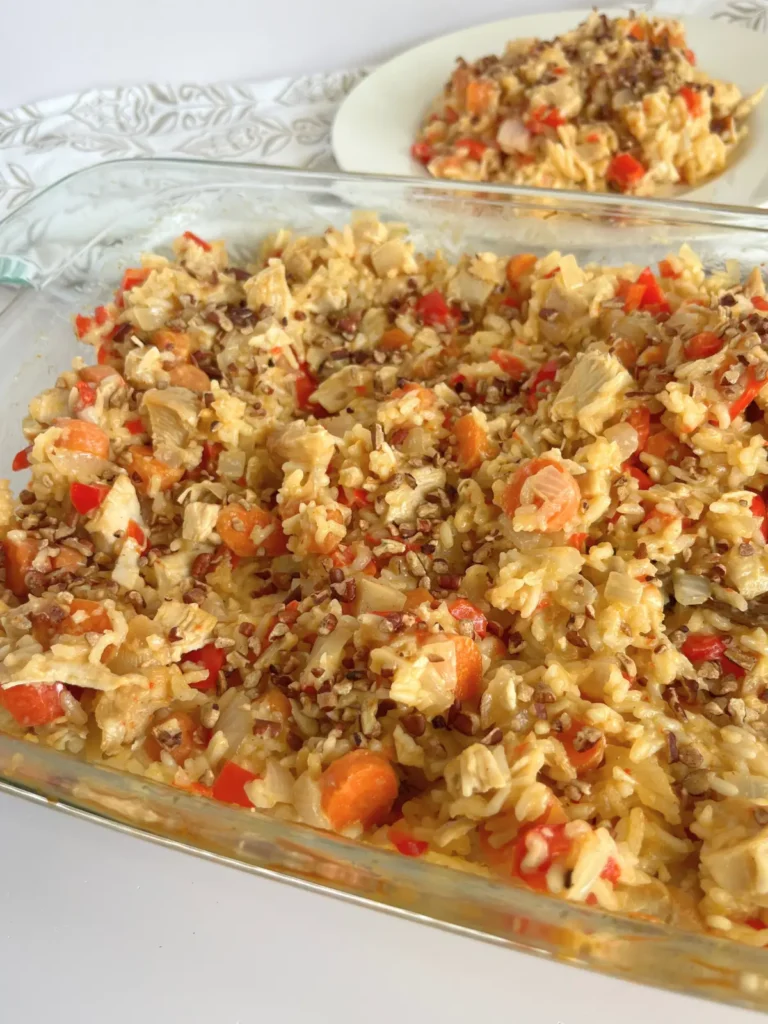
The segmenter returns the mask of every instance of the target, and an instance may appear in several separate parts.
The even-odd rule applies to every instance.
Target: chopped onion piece
[[[703,576],[686,573],[682,573],[675,578],[673,587],[675,600],[681,605],[686,606],[702,605],[711,597],[711,585],[709,580]]]
[[[616,444],[619,450],[622,463],[626,461],[637,451],[639,438],[637,432],[633,426],[626,422],[621,422],[607,429],[604,435],[607,440]]]
[[[606,601],[610,604],[615,602],[628,606],[633,606],[641,603],[643,592],[643,584],[625,573],[610,572],[604,588],[604,594]]]
[[[527,152],[530,145],[531,137],[523,122],[520,118],[508,118],[501,122],[497,133],[496,140],[501,150],[509,154],[518,152],[523,153]]]

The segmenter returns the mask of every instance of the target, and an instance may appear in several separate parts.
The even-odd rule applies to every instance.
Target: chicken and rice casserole
[[[460,59],[442,94],[433,103],[419,131],[411,153],[434,177],[473,181],[493,181],[545,187],[653,195],[677,185],[693,186],[723,171],[734,150],[748,133],[747,119],[763,92],[744,98],[734,84],[713,79],[696,67],[695,55],[686,42],[684,26],[678,21],[644,16],[613,19],[594,11],[582,25],[552,40],[524,39],[509,41],[501,57],[489,55],[470,64]]]
[[[759,270],[742,279],[737,265],[709,274],[687,246],[655,267],[579,266],[571,254],[464,255],[456,262],[415,253],[404,230],[367,214],[315,238],[279,231],[247,268],[232,266],[223,242],[181,236],[171,258],[150,254],[126,274],[113,301],[73,320],[76,334],[96,351],[96,364],[80,358],[32,403],[14,468],[31,474],[16,500],[4,481],[0,504],[4,587],[1,609],[0,729],[199,794],[562,897],[764,945],[768,939],[768,519],[764,491],[768,482],[768,300]]]

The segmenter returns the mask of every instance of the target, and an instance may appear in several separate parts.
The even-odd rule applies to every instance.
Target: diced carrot
[[[678,465],[692,450],[668,429],[664,428],[650,435],[644,449],[645,453],[665,461],[673,465]]]
[[[58,570],[72,570],[86,564],[87,558],[85,554],[71,547],[66,547],[62,545],[59,550],[59,552],[54,558],[54,568]]]
[[[108,614],[102,605],[98,602],[85,599],[74,598],[69,607],[69,614],[58,626],[58,633],[75,636],[80,636],[89,633],[103,633],[113,628]]]
[[[532,271],[538,259],[536,255],[529,253],[521,253],[511,257],[507,263],[506,270],[506,279],[511,286],[516,286],[521,278]]]
[[[465,105],[468,113],[475,116],[482,116],[489,110],[498,96],[499,90],[497,85],[493,82],[481,79],[475,79],[468,83],[465,96]]]
[[[56,447],[93,455],[106,460],[109,455],[109,439],[107,434],[99,427],[87,421],[74,419],[58,419],[55,425],[62,431],[56,441]]]
[[[61,703],[61,693],[65,687],[60,683],[28,683],[5,689],[0,688],[0,704],[22,727],[34,727],[49,724],[64,715]]]
[[[176,711],[169,713],[164,709],[154,715],[144,741],[144,750],[152,760],[160,760],[161,752],[166,751],[179,766],[191,756],[204,747],[205,737],[200,725],[192,715],[184,711]]]
[[[151,341],[159,350],[170,352],[179,360],[184,360],[188,359],[192,350],[192,341],[190,337],[186,332],[176,331],[165,329],[160,329],[153,332],[151,336]]]
[[[643,451],[647,443],[650,434],[651,420],[650,413],[647,407],[643,406],[637,406],[629,412],[625,418],[626,422],[635,429],[638,437],[638,444],[637,451]]]
[[[493,832],[486,823],[479,830],[480,847],[487,863],[502,876],[519,880],[534,891],[549,892],[547,875],[554,863],[564,863],[573,848],[573,840],[565,833],[566,822],[541,823],[539,821],[521,826],[512,840],[500,846],[493,845],[491,840]],[[529,865],[526,860],[530,849],[535,844],[529,842],[529,837],[535,837],[543,855],[534,865]],[[505,814],[504,821],[504,832],[509,819]]]
[[[512,380],[518,382],[523,380],[527,373],[527,368],[522,360],[503,349],[496,348],[492,350],[490,357]]]
[[[200,394],[211,391],[211,380],[203,370],[196,366],[184,363],[171,368],[169,375],[170,384],[177,387],[181,387]]]
[[[385,351],[396,351],[410,346],[412,338],[406,332],[397,327],[393,327],[385,330],[376,347]]]
[[[637,351],[634,343],[628,339],[624,338],[619,338],[612,344],[612,349],[613,353],[619,360],[625,368],[630,369],[636,364],[637,358]]]
[[[693,336],[684,343],[684,352],[686,359],[691,360],[705,359],[720,352],[724,345],[725,339],[714,332],[710,331],[703,331]]]
[[[421,605],[425,603],[430,605],[434,599],[431,593],[425,587],[417,587],[407,592],[406,597],[404,610],[409,611],[413,610]]]
[[[453,425],[453,431],[457,440],[457,461],[463,473],[471,473],[484,462],[494,457],[496,450],[481,422],[470,413],[459,418]]]
[[[601,733],[597,741],[588,746],[584,746],[584,739],[579,740],[579,735],[585,728],[585,722],[573,718],[570,728],[557,736],[563,745],[572,766],[580,776],[596,768],[602,763],[605,753],[606,742],[604,734]]]
[[[26,574],[32,569],[32,564],[39,551],[39,541],[34,538],[25,537],[17,540],[7,537],[4,542],[6,565],[6,585],[16,597],[23,598],[27,596]]]
[[[421,642],[431,643],[436,642],[450,642],[455,646],[456,668],[456,687],[454,693],[456,699],[460,701],[470,701],[475,699],[478,695],[482,680],[483,670],[482,656],[474,640],[468,636],[443,632],[438,634],[426,634],[421,637]]]
[[[667,259],[662,259],[658,264],[661,277],[667,279],[677,279],[681,277],[682,273],[681,271],[677,271],[671,261]]]
[[[150,446],[133,446],[126,451],[124,461],[129,474],[139,493],[146,495],[168,490],[181,480],[184,474],[184,466],[172,467],[158,459]]]
[[[349,752],[330,764],[320,776],[321,804],[332,828],[339,831],[357,823],[370,827],[387,816],[397,796],[399,787],[397,776],[388,760],[380,754],[364,749]]]
[[[287,551],[286,539],[279,521],[271,514],[257,505],[247,509],[236,502],[225,506],[220,512],[217,521],[217,529],[222,541],[232,552],[241,557],[253,557],[262,548],[269,557],[275,557]],[[258,545],[250,536],[257,528],[264,529],[270,526],[274,528]]]
[[[578,484],[574,478],[561,463],[545,458],[534,458],[520,467],[502,493],[500,504],[504,512],[512,518],[520,504],[532,504],[545,510],[546,522],[542,532],[553,532],[563,529],[578,512],[581,496]],[[523,491],[527,483],[539,473],[552,467],[563,476],[562,489],[554,498],[545,498],[535,492],[528,498],[523,499]]]
[[[407,394],[417,392],[419,401],[421,405],[427,408],[433,407],[437,401],[437,397],[431,388],[424,387],[413,382],[408,382],[403,387],[393,390],[390,397],[393,398],[400,398]]]
[[[637,41],[644,41],[646,38],[646,28],[641,22],[632,22],[629,27],[627,33],[629,37]]]

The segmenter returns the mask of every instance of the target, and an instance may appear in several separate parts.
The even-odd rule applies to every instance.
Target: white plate
[[[424,168],[410,157],[410,149],[425,111],[444,86],[459,55],[471,62],[490,53],[500,53],[509,39],[530,37],[551,38],[573,28],[590,13],[585,10],[534,15],[502,20],[446,35],[411,49],[378,68],[350,94],[337,113],[332,132],[333,152],[342,171],[417,177],[428,176]],[[684,19],[689,46],[696,52],[698,66],[713,77],[735,82],[745,95],[757,90],[768,80],[768,44],[764,35],[722,22],[692,17]],[[678,192],[687,200],[743,205],[761,205],[768,202],[768,96],[750,116],[750,133],[725,173],[700,187]],[[605,12],[611,15],[627,13],[614,8]]]

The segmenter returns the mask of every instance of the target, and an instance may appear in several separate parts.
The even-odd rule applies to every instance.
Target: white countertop
[[[228,1024],[275,1019],[288,1022],[363,1021],[367,1024],[465,1024],[481,1015],[528,1024],[585,1024],[621,1020],[622,1024],[683,1019],[689,1013],[699,1024],[759,1022],[763,1017],[631,985],[361,909],[137,840],[0,793],[0,1018],[10,1024],[87,1024],[103,1020],[111,1024],[170,1022]],[[236,0],[220,6],[195,0],[181,7],[150,0],[111,5],[100,0],[10,4],[3,15],[4,55],[0,83],[0,108],[90,86],[141,81],[254,78],[364,64],[379,60],[414,42],[467,24],[550,8],[586,6],[586,2],[482,0],[464,8],[437,0],[393,0],[377,7],[351,0],[295,0],[289,5]]]

